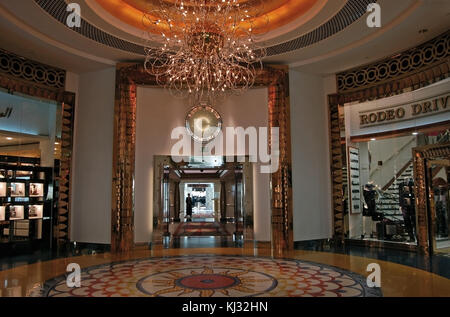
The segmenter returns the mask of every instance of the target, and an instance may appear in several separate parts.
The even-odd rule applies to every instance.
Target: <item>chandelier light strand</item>
[[[145,68],[148,73],[155,76],[158,84],[167,88],[176,96],[184,97],[191,96],[197,101],[206,100],[210,101],[216,97],[228,93],[240,94],[254,85],[257,66],[262,67],[262,60],[266,55],[266,50],[256,44],[261,34],[257,32],[269,22],[255,24],[255,18],[260,13],[256,10],[262,6],[255,6],[255,2],[260,3],[261,0],[244,1],[240,0],[159,0],[159,6],[148,11],[143,18],[143,22],[148,30],[149,40],[159,42],[159,47],[146,47],[146,55]]]

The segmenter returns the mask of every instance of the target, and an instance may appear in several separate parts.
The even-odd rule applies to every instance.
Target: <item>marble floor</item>
[[[157,248],[150,250],[144,247],[138,248],[126,254],[112,254],[108,252],[60,258],[18,266],[0,272],[0,296],[53,296],[57,297],[64,296],[100,297],[111,296],[145,296],[194,297],[261,296],[265,297],[310,296],[376,296],[393,297],[416,296],[420,297],[435,296],[450,296],[450,279],[416,268],[382,260],[338,253],[303,250],[290,251],[284,254],[274,254],[271,249],[249,247],[245,245],[241,248],[228,247],[171,249]],[[66,285],[66,269],[69,263],[76,263],[82,268],[81,281],[81,288],[69,289]],[[381,288],[369,288],[366,283],[367,267],[371,263],[378,263],[381,269]]]

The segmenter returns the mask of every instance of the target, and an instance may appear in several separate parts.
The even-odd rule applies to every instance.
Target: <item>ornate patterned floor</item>
[[[35,289],[30,296],[66,297],[70,296],[93,297],[103,297],[128,296],[139,297],[143,296],[188,297],[244,297],[253,296],[276,297],[308,297],[312,296],[341,297],[382,296],[380,289],[371,289],[366,286],[365,278],[359,275],[333,267],[320,264],[294,260],[257,257],[219,256],[200,255],[160,258],[152,258],[107,264],[83,269],[81,277],[81,288],[67,288],[65,275],[46,282],[43,288]]]

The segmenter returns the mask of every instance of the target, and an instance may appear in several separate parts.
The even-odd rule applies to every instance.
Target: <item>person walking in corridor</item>
[[[188,197],[186,199],[186,213],[187,221],[192,221],[192,197],[191,199],[190,194],[188,194]]]

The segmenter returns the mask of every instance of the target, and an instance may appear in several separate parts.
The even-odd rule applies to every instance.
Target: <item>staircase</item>
[[[380,197],[377,203],[377,212],[382,212],[387,219],[395,221],[403,221],[403,216],[399,204],[399,189],[398,185],[408,178],[413,178],[413,164],[411,159],[399,172],[383,189],[385,194]]]

